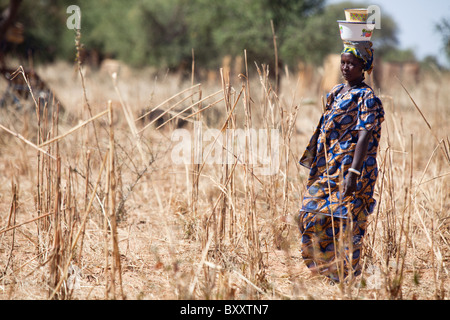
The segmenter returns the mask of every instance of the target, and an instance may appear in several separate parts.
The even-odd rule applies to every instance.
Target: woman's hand
[[[360,171],[365,157],[367,153],[368,147],[368,143],[373,132],[365,130],[360,130],[358,134],[358,140],[356,146],[352,164],[351,168],[359,168],[356,170]],[[349,171],[344,179],[342,193],[344,197],[350,196],[356,191],[357,185],[358,175],[353,172]]]
[[[357,185],[357,176],[356,174],[352,172],[348,172],[348,173],[343,183],[343,189],[342,191],[344,198],[351,195],[356,191]]]

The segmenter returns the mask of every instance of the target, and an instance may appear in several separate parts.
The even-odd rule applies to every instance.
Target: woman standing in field
[[[359,275],[361,267],[359,263],[361,254],[362,240],[366,230],[367,218],[373,211],[376,202],[373,197],[374,188],[378,173],[376,159],[384,113],[381,101],[364,81],[364,72],[371,73],[373,66],[373,50],[371,41],[344,42],[344,49],[341,54],[341,63],[340,67],[345,83],[336,85],[327,96],[326,108],[314,133],[300,161],[302,165],[310,169],[307,185],[303,198],[298,221],[302,239],[301,253],[306,264],[314,273],[325,275],[335,281],[342,281],[350,274]]]

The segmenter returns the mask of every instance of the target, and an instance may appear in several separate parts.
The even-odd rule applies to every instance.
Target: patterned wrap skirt
[[[315,274],[320,274],[328,277],[334,281],[339,282],[348,277],[351,272],[353,276],[358,276],[361,272],[360,260],[362,249],[362,242],[367,226],[367,221],[365,213],[351,220],[344,218],[340,218],[327,215],[301,211],[299,217],[298,223],[301,236],[301,253],[306,266]]]

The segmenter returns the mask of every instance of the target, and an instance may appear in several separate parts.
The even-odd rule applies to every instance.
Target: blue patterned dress
[[[302,255],[306,265],[315,272],[325,275],[336,281],[342,280],[349,274],[350,268],[355,275],[360,274],[361,241],[366,229],[367,216],[373,212],[376,202],[373,197],[378,171],[376,159],[381,130],[381,124],[384,119],[384,111],[380,100],[369,86],[364,83],[344,93],[340,93],[345,84],[336,85],[327,96],[326,109],[300,161],[302,165],[310,169],[306,190],[303,196],[299,217],[299,227],[302,237]],[[372,132],[368,145],[368,150],[361,169],[361,174],[358,178],[356,192],[352,195],[341,198],[340,187],[352,164],[359,133],[363,129]]]

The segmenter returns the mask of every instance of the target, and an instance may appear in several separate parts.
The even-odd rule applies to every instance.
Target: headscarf
[[[372,41],[344,41],[344,48],[341,54],[346,53],[350,53],[360,59],[364,61],[364,71],[368,72],[369,75],[372,71],[373,67],[373,54],[374,50],[372,48]]]

